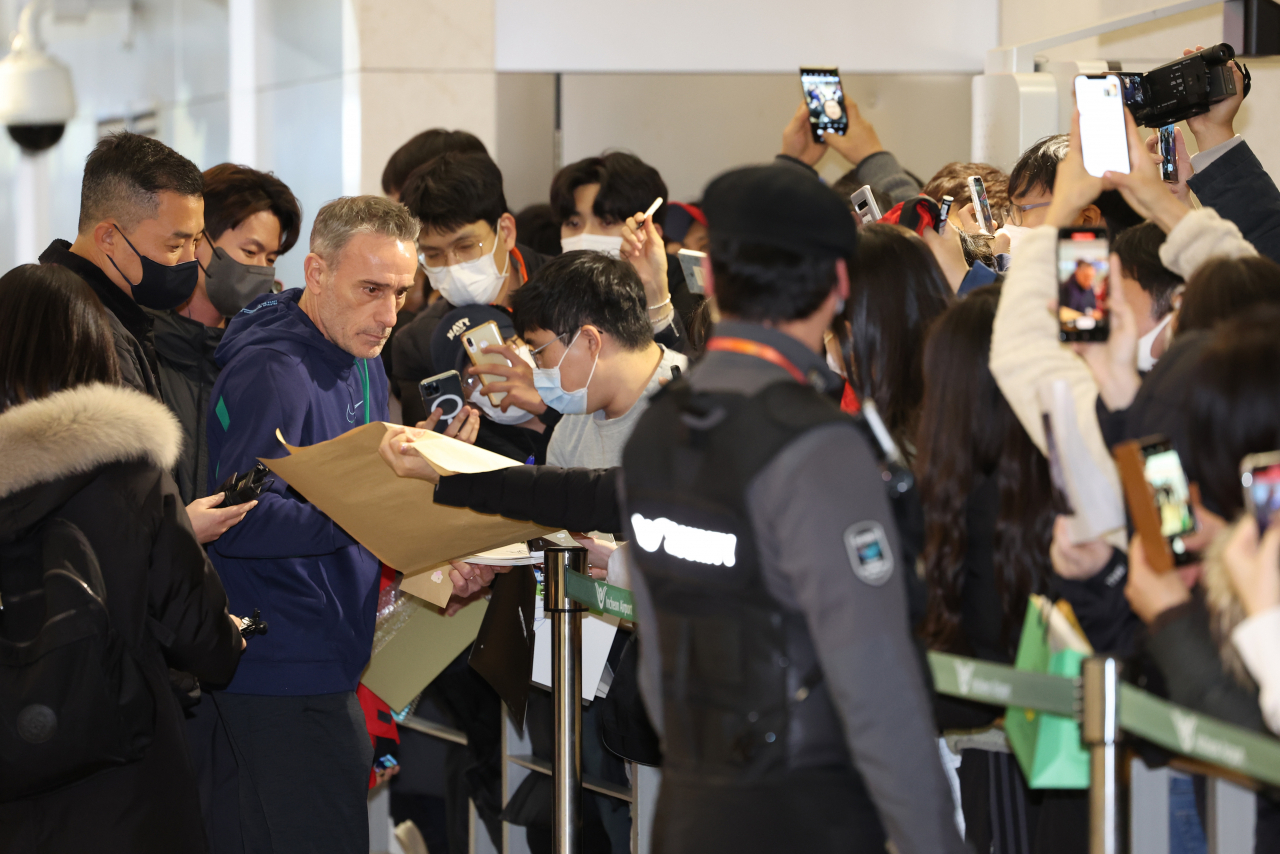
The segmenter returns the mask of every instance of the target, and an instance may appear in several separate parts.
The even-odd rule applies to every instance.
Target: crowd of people
[[[986,163],[950,163],[924,181],[902,166],[850,101],[846,134],[812,135],[804,104],[787,123],[773,163],[727,169],[695,201],[675,202],[656,168],[617,150],[564,166],[544,203],[513,214],[486,146],[466,130],[428,130],[403,145],[386,164],[382,194],[340,198],[316,211],[300,282],[276,282],[273,263],[303,237],[300,203],[276,176],[227,162],[203,171],[158,140],[125,132],[101,138],[85,163],[77,235],[0,277],[0,849],[15,852],[367,852],[367,791],[387,784],[406,850],[469,851],[471,808],[496,841],[502,821],[526,827],[530,851],[551,851],[551,781],[533,773],[510,798],[502,791],[500,695],[459,655],[410,707],[467,734],[464,746],[395,727],[395,710],[359,683],[370,657],[380,600],[400,575],[259,461],[380,421],[388,425],[373,465],[435,484],[435,502],[568,530],[587,550],[591,576],[633,592],[638,618],[613,638],[600,691],[584,712],[584,772],[627,787],[628,760],[662,767],[653,850],[883,852],[1085,852],[1089,812],[1083,790],[1030,788],[1001,728],[1003,709],[933,694],[926,649],[1013,664],[1033,594],[1066,604],[1092,650],[1124,659],[1126,678],[1174,702],[1257,732],[1280,732],[1280,533],[1241,491],[1242,460],[1280,449],[1280,192],[1233,124],[1245,87],[1235,95],[1187,122],[1198,146],[1171,184],[1128,117],[1129,174],[1090,175],[1083,166],[1079,128],[1034,143],[1007,174]],[[1161,573],[1131,524],[1085,525],[1059,469],[1090,473],[1103,506],[1124,506],[1113,446],[1168,436],[1191,483],[1193,560]],[[512,459],[512,468],[442,477],[412,445],[429,430]],[[622,799],[583,793],[584,851],[629,852],[632,814]],[[1170,795],[1179,852],[1204,851],[1203,779],[1175,773]],[[454,614],[526,568],[457,561],[449,569]],[[1105,228],[1110,263],[1079,262],[1064,282],[1056,253],[1061,228]],[[968,177],[982,177],[999,228],[992,235],[961,201],[939,227],[936,202],[968,199]],[[551,699],[533,688],[524,721],[536,755],[551,759]],[[1106,340],[1062,343],[1059,310],[1109,321]],[[1280,808],[1267,791],[1258,794],[1257,851],[1280,850]],[[501,338],[498,362],[475,366],[463,339],[492,321]],[[1044,402],[1046,386],[1066,390],[1072,441],[1055,441]],[[848,197],[867,185],[885,213],[879,223],[856,224]],[[421,387],[455,371],[464,400],[436,407]],[[855,167],[831,187],[814,170],[830,147]],[[681,251],[699,252],[700,279],[688,281]],[[1146,762],[1166,765],[1170,755],[1140,744]]]

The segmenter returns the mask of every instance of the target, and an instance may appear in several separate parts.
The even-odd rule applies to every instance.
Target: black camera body
[[[1163,127],[1207,112],[1212,105],[1237,94],[1231,63],[1236,54],[1230,44],[1223,43],[1180,58],[1145,73],[1119,73],[1125,102],[1138,124],[1154,128]],[[1250,78],[1247,68],[1240,65],[1244,76],[1244,94],[1248,95]]]
[[[268,479],[269,471],[265,465],[258,461],[250,472],[241,477],[238,472],[227,477],[215,492],[225,493],[224,501],[218,506],[225,507],[234,506],[250,502],[258,498],[262,491],[270,485],[273,479]]]

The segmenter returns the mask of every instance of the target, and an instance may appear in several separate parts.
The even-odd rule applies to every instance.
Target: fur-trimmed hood
[[[131,388],[94,383],[71,388],[8,409],[0,414],[0,499],[33,486],[88,472],[110,463],[146,459],[165,471],[172,469],[181,449],[181,429],[176,419],[165,405]]]

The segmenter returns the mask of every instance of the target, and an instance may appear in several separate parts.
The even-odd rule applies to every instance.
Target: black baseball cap
[[[823,258],[852,258],[856,245],[856,226],[847,205],[811,171],[799,165],[775,163],[770,165],[744,167],[730,171],[714,179],[705,191],[702,204],[711,238],[730,238],[777,247],[806,257]]]
[[[432,365],[437,373],[452,370],[462,373],[471,363],[463,344],[463,334],[492,320],[496,323],[504,341],[508,340],[516,334],[510,313],[503,309],[488,305],[473,304],[455,309],[442,317],[432,334],[430,346]]]

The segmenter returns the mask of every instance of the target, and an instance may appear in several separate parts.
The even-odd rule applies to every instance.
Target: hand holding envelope
[[[387,565],[406,574],[401,588],[443,608],[453,591],[449,561],[550,533],[545,528],[471,510],[435,505],[433,483],[413,476],[399,476],[383,459],[381,448],[402,440],[411,428],[377,422],[358,427],[332,440],[304,448],[287,446],[289,457],[262,460],[268,467]],[[411,444],[422,460],[437,474],[472,473],[519,465],[512,460],[428,430]]]

